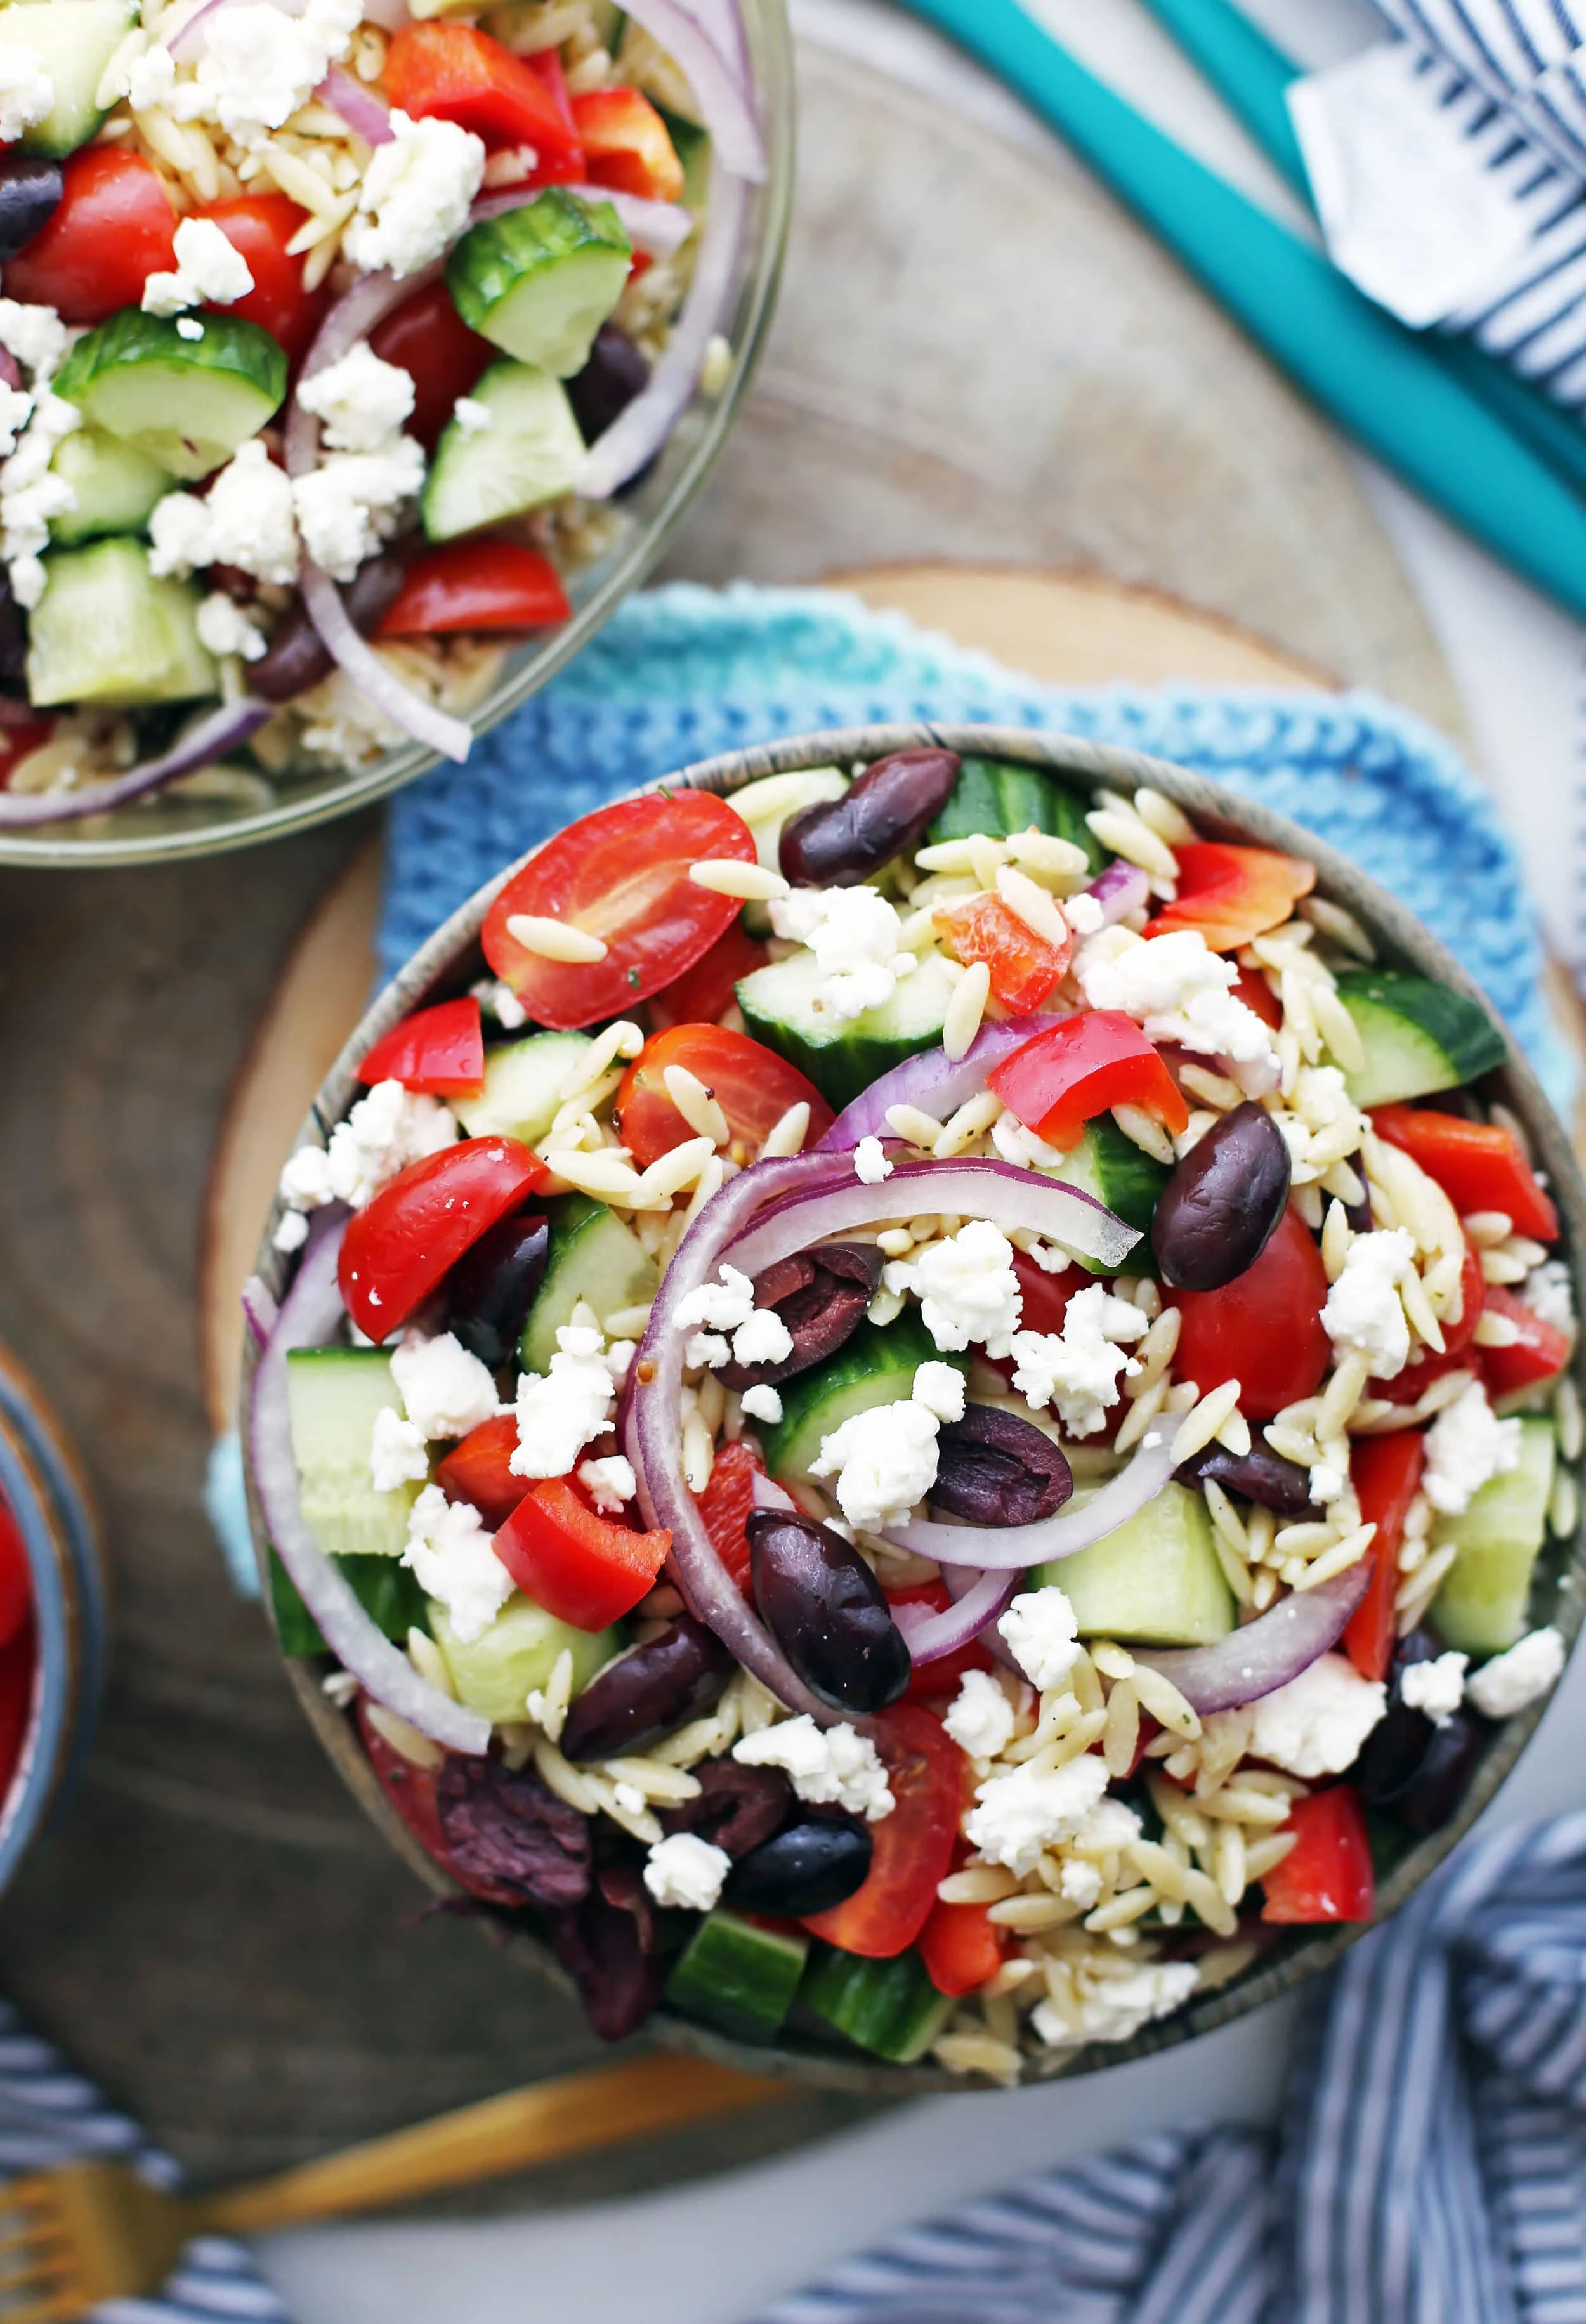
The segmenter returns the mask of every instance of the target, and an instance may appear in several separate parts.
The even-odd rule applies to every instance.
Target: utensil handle
[[[195,2227],[246,2234],[362,2212],[786,2097],[787,2085],[663,2051],[617,2065],[529,2086],[317,2161],[270,2179],[194,2201]]]

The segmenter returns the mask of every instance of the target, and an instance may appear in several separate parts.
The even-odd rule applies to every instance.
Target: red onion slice
[[[90,816],[117,807],[208,765],[244,742],[272,715],[273,706],[246,699],[219,706],[201,718],[163,755],[109,781],[73,792],[31,794],[0,790],[0,829],[36,826]]]
[[[260,1360],[254,1379],[250,1422],[250,1443],[254,1480],[272,1544],[329,1649],[374,1699],[447,1748],[478,1756],[490,1748],[491,1724],[425,1682],[370,1619],[346,1581],[316,1544],[301,1515],[290,1418],[287,1355],[293,1349],[324,1345],[344,1314],[337,1280],[337,1266],[346,1217],[311,1239]]]
[[[366,87],[341,68],[333,68],[314,92],[315,100],[337,115],[354,134],[373,147],[393,141],[387,106]]]
[[[711,136],[715,158],[732,176],[753,183],[763,182],[766,173],[765,151],[754,109],[746,62],[741,49],[735,60],[724,54],[696,16],[677,0],[638,0],[624,11],[673,59],[689,82],[703,123]]]
[[[894,1607],[893,1618],[909,1648],[916,1667],[941,1659],[970,1644],[1004,1611],[1018,1587],[1017,1572],[983,1572],[972,1573],[966,1569],[956,1569],[954,1578],[966,1578],[970,1585],[950,1608],[939,1612],[918,1603]]]
[[[1035,1525],[1002,1528],[940,1524],[931,1520],[911,1520],[881,1528],[886,1539],[941,1564],[966,1565],[1002,1574],[1070,1556],[1116,1530],[1157,1497],[1172,1476],[1171,1433],[1148,1432],[1129,1466],[1113,1478],[1081,1509],[1071,1507]]]
[[[798,1504],[785,1489],[767,1474],[757,1470],[752,1479],[752,1499],[754,1507],[781,1513],[798,1513]]]
[[[890,1137],[886,1119],[888,1108],[903,1103],[917,1106],[941,1121],[984,1088],[987,1073],[1006,1056],[1059,1020],[1053,1015],[1028,1016],[1006,1023],[984,1024],[963,1058],[954,1065],[940,1047],[917,1054],[884,1074],[839,1114],[816,1149],[834,1152],[853,1149],[865,1136]]]
[[[400,682],[359,633],[347,613],[337,585],[327,574],[305,558],[300,586],[306,609],[326,649],[368,702],[403,732],[456,762],[466,761],[472,748],[473,732],[468,724],[428,702]]]
[[[242,1290],[241,1300],[245,1323],[255,1344],[261,1348],[266,1344],[279,1317],[279,1304],[261,1277],[254,1274],[246,1279]]]
[[[1365,1558],[1311,1591],[1292,1592],[1254,1620],[1215,1644],[1186,1649],[1134,1651],[1135,1658],[1167,1676],[1202,1716],[1254,1702],[1296,1678],[1337,1642],[1369,1584],[1370,1559]]]
[[[585,201],[610,203],[634,246],[659,259],[671,256],[683,245],[695,224],[693,214],[680,205],[655,200],[597,185],[576,184],[562,189]],[[508,187],[477,199],[470,211],[470,221],[476,224],[506,215],[536,200],[546,188],[526,186]]]
[[[1133,911],[1145,908],[1150,897],[1147,874],[1135,865],[1120,860],[1108,866],[1085,890],[1102,907],[1103,925],[1115,925]]]

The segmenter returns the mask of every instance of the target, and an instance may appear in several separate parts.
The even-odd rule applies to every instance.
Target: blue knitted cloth
[[[483,881],[527,847],[615,793],[717,752],[824,728],[890,720],[982,721],[1074,733],[1161,755],[1284,812],[1341,848],[1402,899],[1458,954],[1511,1026],[1557,1105],[1571,1098],[1573,1062],[1550,1028],[1541,998],[1538,927],[1513,852],[1483,791],[1448,742],[1418,718],[1367,695],[1207,688],[1065,690],[1038,684],[973,652],[834,592],[737,586],[720,592],[679,583],[630,600],[574,665],[479,744],[465,766],[438,768],[399,796],[392,808],[381,954],[389,973]]]

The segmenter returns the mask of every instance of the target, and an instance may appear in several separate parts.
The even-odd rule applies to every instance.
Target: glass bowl
[[[573,616],[557,631],[512,650],[493,686],[466,717],[481,734],[516,709],[576,655],[664,555],[724,446],[752,381],[772,315],[790,219],[795,174],[794,66],[785,0],[740,0],[769,166],[766,182],[753,189],[740,258],[735,298],[724,329],[733,354],[727,381],[712,395],[697,390],[657,459],[613,506],[620,517],[615,540],[603,554],[566,579]],[[0,830],[0,862],[69,867],[159,862],[217,853],[309,826],[368,804],[414,779],[437,761],[426,745],[406,741],[364,767],[292,776],[277,783],[224,767],[195,779],[206,791],[163,790],[110,812],[26,830]]]

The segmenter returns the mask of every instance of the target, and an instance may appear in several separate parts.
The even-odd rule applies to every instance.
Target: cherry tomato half
[[[359,1080],[369,1086],[392,1078],[415,1092],[442,1095],[476,1094],[484,1085],[484,1058],[480,1004],[471,994],[423,1010],[404,1019],[374,1044],[357,1068]]]
[[[409,372],[415,383],[415,407],[404,428],[431,451],[453,413],[457,398],[469,394],[490,363],[497,359],[501,351],[468,327],[460,317],[443,280],[420,290],[386,316],[370,336],[370,345],[380,359]]]
[[[936,1902],[936,1888],[950,1868],[963,1803],[966,1761],[936,1717],[915,1704],[898,1702],[868,1722],[897,1803],[890,1813],[870,1826],[873,1845],[871,1871],[858,1890],[843,1904],[803,1922],[814,1933],[845,1950],[871,1959],[894,1958],[915,1941]]]
[[[1351,1478],[1359,1499],[1362,1522],[1375,1523],[1378,1530],[1367,1554],[1371,1562],[1371,1579],[1345,1630],[1342,1644],[1353,1667],[1362,1677],[1375,1682],[1387,1679],[1396,1635],[1394,1601],[1399,1582],[1398,1559],[1406,1517],[1418,1490],[1425,1466],[1425,1442],[1422,1431],[1406,1430],[1353,1441],[1351,1454]]]
[[[373,1341],[383,1341],[401,1327],[461,1256],[498,1219],[515,1208],[547,1175],[546,1167],[527,1147],[502,1136],[465,1140],[411,1164],[349,1220],[337,1266],[343,1302],[355,1324]]]
[[[496,536],[453,542],[421,554],[408,567],[397,596],[379,623],[376,634],[383,638],[461,632],[521,632],[556,625],[570,617],[571,608],[558,569],[546,556],[521,544]]]
[[[32,1601],[32,1583],[25,1544],[14,1517],[5,1501],[0,1497],[0,1648],[7,1645],[21,1631],[29,1616]]]
[[[1241,1381],[1240,1407],[1250,1419],[1270,1420],[1285,1406],[1315,1393],[1332,1359],[1331,1343],[1320,1320],[1330,1286],[1316,1243],[1293,1208],[1286,1209],[1255,1264],[1223,1286],[1205,1292],[1175,1290],[1171,1295],[1183,1317],[1174,1369],[1180,1379],[1193,1382],[1203,1395],[1230,1379]]]
[[[715,1023],[733,1003],[736,982],[768,964],[768,946],[750,935],[741,919],[735,919],[696,964],[649,1001],[650,1023],[658,1029],[682,1024]]]
[[[955,1695],[966,1670],[991,1671],[994,1665],[989,1651],[977,1637],[945,1655],[913,1666],[903,1700],[913,1702],[929,1703],[948,1701]],[[923,1605],[934,1612],[945,1612],[953,1602],[945,1583],[938,1579],[887,1591],[888,1602],[891,1608],[910,1604]]]
[[[95,324],[127,306],[139,306],[148,274],[174,269],[177,217],[159,174],[145,159],[118,147],[97,146],[82,149],[63,164],[64,197],[47,226],[5,266],[5,294],[23,301],[53,306],[69,324]]]
[[[624,1075],[615,1102],[622,1140],[642,1167],[696,1135],[668,1091],[665,1075],[671,1067],[687,1071],[707,1088],[724,1111],[733,1141],[746,1148],[750,1159],[781,1116],[801,1102],[811,1108],[806,1147],[812,1147],[833,1123],[833,1111],[806,1075],[748,1036],[709,1024],[685,1024],[652,1035]]]
[[[435,1477],[449,1502],[466,1502],[476,1509],[487,1528],[494,1532],[506,1523],[528,1491],[531,1480],[511,1471],[510,1461],[519,1443],[516,1412],[495,1415],[479,1425],[440,1462]]]
[[[1340,1784],[1296,1800],[1282,1831],[1296,1835],[1296,1847],[1264,1878],[1263,1922],[1289,1925],[1369,1921],[1374,1915],[1374,1871],[1364,1815],[1359,1797],[1350,1786]]]
[[[254,290],[224,309],[268,331],[284,349],[294,370],[307,353],[329,303],[330,290],[306,291],[303,286],[304,257],[289,252],[288,245],[308,219],[308,213],[280,194],[254,194],[210,204],[198,214],[217,225],[246,262],[254,278]]]
[[[30,1609],[17,1632],[0,1650],[0,1801],[5,1796],[16,1775],[32,1715],[37,1660],[34,1628]]]
[[[938,1992],[956,1998],[983,1987],[1002,1965],[1011,1932],[991,1921],[987,1905],[945,1904],[937,1900],[919,1933],[918,1948],[928,1976]]]
[[[701,1517],[716,1554],[744,1597],[752,1603],[750,1545],[745,1529],[753,1502],[754,1478],[768,1473],[758,1446],[748,1437],[725,1443],[715,1457],[705,1489],[697,1498]]]
[[[536,1023],[567,1030],[619,1016],[696,964],[738,915],[740,901],[694,883],[690,867],[705,861],[755,862],[755,844],[748,826],[724,801],[708,793],[686,790],[620,801],[580,819],[544,845],[496,897],[483,925],[481,945],[493,973],[509,983]],[[519,915],[550,920],[602,940],[605,955],[594,964],[572,964],[546,959],[514,939],[507,924]]]

